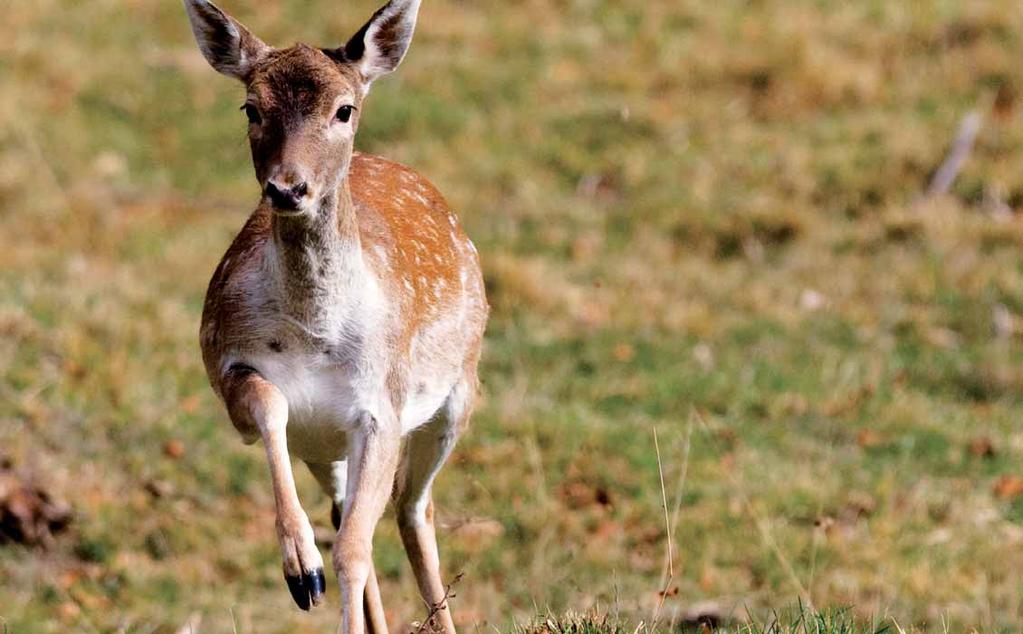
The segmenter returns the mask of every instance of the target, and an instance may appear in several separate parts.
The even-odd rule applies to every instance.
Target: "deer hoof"
[[[321,604],[325,590],[325,581],[323,569],[317,568],[309,573],[295,576],[286,575],[286,581],[291,595],[300,609],[308,611],[312,605]]]

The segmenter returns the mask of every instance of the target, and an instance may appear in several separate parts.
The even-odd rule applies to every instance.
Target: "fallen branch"
[[[924,198],[930,198],[947,194],[973,149],[977,137],[981,129],[983,120],[979,110],[973,110],[965,115],[961,121],[957,134],[947,155],[932,178],[924,194]]]

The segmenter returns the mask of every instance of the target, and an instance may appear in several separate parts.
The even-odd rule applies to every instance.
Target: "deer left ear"
[[[391,0],[377,12],[348,42],[345,46],[335,52],[345,61],[356,65],[368,85],[377,78],[396,69],[404,57],[409,47],[415,27],[421,0]]]

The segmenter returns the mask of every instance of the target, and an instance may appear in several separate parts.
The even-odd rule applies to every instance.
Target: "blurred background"
[[[745,615],[792,605],[849,606],[856,615],[893,615],[903,627],[1013,629],[1023,626],[1023,240],[1023,5],[1015,0],[816,0],[425,0],[411,53],[397,73],[377,83],[365,105],[357,147],[415,166],[443,190],[482,252],[492,312],[482,366],[483,403],[435,489],[446,578],[462,573],[452,605],[459,626],[502,629],[548,611],[602,609],[632,623],[657,617],[671,628],[696,612]],[[336,619],[337,589],[329,574],[328,607],[301,614],[282,583],[267,470],[260,447],[244,447],[208,386],[200,361],[197,330],[206,281],[258,198],[245,139],[242,86],[212,72],[197,51],[181,3],[169,0],[15,0],[4,4],[0,48],[0,623],[14,632],[322,631]],[[271,44],[340,45],[377,8],[374,0],[223,0],[222,5]],[[377,532],[375,556],[393,629],[425,615],[389,512]],[[328,549],[329,503],[303,469],[299,492]],[[964,161],[949,186],[925,193],[965,123]],[[673,577],[664,582],[670,532]]]

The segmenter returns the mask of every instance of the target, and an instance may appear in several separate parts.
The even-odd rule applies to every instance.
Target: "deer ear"
[[[250,32],[244,26],[207,0],[183,0],[191,25],[192,30],[201,51],[206,59],[214,69],[226,75],[246,82],[257,62],[270,52],[271,48]]]
[[[387,4],[376,12],[372,17],[348,42],[339,52],[345,61],[356,65],[365,79],[367,85],[380,76],[392,72],[403,59],[409,47],[413,35],[421,0],[390,0]]]

